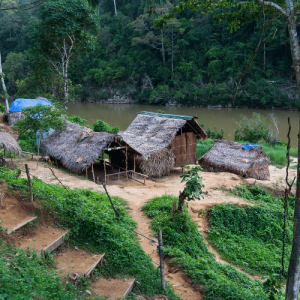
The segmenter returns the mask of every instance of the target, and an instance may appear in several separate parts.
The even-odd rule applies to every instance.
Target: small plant
[[[101,120],[97,120],[93,125],[93,130],[96,132],[105,132],[114,134],[118,134],[120,130],[118,126],[114,127],[112,127],[107,123]]]
[[[283,295],[284,291],[283,285],[281,284],[280,279],[280,275],[275,273],[271,275],[266,275],[262,277],[262,280],[266,280],[265,281],[263,284],[263,290],[269,294],[269,299],[271,300],[275,300],[277,299],[277,295]]]
[[[186,182],[186,184],[184,190],[180,193],[179,197],[178,210],[178,214],[181,214],[183,209],[184,201],[186,198],[188,202],[189,201],[197,199],[204,198],[203,195],[202,188],[206,186],[202,182],[203,178],[197,173],[202,170],[201,166],[197,166],[189,167],[191,166],[187,166],[183,168],[188,170],[188,172],[179,174],[182,179],[181,183],[182,182]]]
[[[67,116],[66,119],[67,120],[75,124],[77,124],[81,126],[84,126],[88,128],[92,128],[90,126],[86,124],[86,121],[88,120],[84,119],[83,119],[78,116],[72,115],[74,116]]]
[[[158,110],[158,113],[165,114],[165,111],[161,110]]]
[[[213,132],[209,127],[206,131],[206,133],[209,139],[218,139],[222,140],[224,136],[224,130],[222,129],[221,128],[219,133],[215,125]]]
[[[5,113],[6,111],[6,107],[0,104],[0,111],[1,113]]]

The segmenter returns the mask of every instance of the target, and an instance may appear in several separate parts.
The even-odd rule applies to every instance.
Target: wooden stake
[[[99,183],[99,177],[100,176],[96,175],[96,183]]]
[[[119,168],[118,179],[119,181],[120,179],[120,170]]]
[[[94,172],[93,163],[92,164],[92,170],[93,180],[95,183],[95,176]]]
[[[163,248],[162,231],[160,230],[159,229],[158,234],[159,249],[160,261],[160,265],[161,281],[161,285],[164,290],[166,289],[165,286],[165,274],[164,263],[163,252]]]
[[[0,206],[3,204],[4,194],[5,193],[0,193]]]
[[[135,153],[134,156],[134,172],[136,171],[135,157]],[[134,173],[133,174],[132,172],[132,177],[134,177]]]
[[[30,203],[33,203],[33,199],[32,186],[31,180],[29,172],[28,166],[29,165],[25,164],[25,167],[28,180],[29,187],[30,197]]]
[[[103,160],[104,168],[105,182],[106,184],[106,165],[105,160]]]
[[[146,185],[146,176],[144,176],[144,185]]]
[[[18,180],[20,175],[21,175],[21,170],[18,170],[16,176],[17,181]]]
[[[87,179],[88,177],[87,165],[85,168],[86,174]]]
[[[127,144],[126,147],[126,180],[128,180],[128,172],[127,174],[128,168],[128,161],[127,148]]]
[[[172,217],[174,218],[176,207],[176,201],[173,201],[172,204]]]
[[[113,209],[117,217],[119,215],[115,207],[109,194],[106,188],[106,183],[103,183],[103,186],[107,195],[109,199]]]

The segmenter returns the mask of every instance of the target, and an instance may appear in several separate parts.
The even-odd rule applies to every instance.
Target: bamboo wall
[[[197,158],[196,150],[196,146],[197,140],[196,135],[191,132],[187,132],[177,136],[173,139],[171,143],[171,147],[176,158],[176,161],[175,166],[178,167],[184,166],[190,164],[196,164]]]

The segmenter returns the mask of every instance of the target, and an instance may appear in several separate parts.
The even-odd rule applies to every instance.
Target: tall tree
[[[71,58],[76,54],[83,54],[94,50],[96,39],[91,31],[99,31],[99,18],[94,10],[92,10],[84,0],[56,0],[43,4],[40,9],[41,20],[37,25],[31,38],[35,41],[37,52],[42,53],[48,62],[59,74],[63,78],[65,110],[69,102],[68,75],[68,70]]]
[[[6,112],[8,113],[9,110],[8,95],[4,79],[4,77],[2,69],[2,64],[1,51],[0,53],[0,74],[2,86],[5,100],[6,106]]]

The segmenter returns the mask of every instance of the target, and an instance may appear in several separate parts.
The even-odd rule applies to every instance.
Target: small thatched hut
[[[263,152],[262,147],[257,147],[253,148],[249,151],[242,148],[243,144],[228,141],[220,140],[215,140],[214,146],[198,160],[199,165],[206,171],[225,172],[229,172],[240,175],[246,177],[250,177],[255,178],[261,180],[266,180],[270,178],[269,168],[270,162],[270,158]]]
[[[197,117],[191,116],[173,115],[148,112],[137,112],[138,115],[125,131],[119,134],[127,144],[138,152],[143,155],[137,158],[138,166],[144,174],[151,176],[159,177],[168,174],[175,167],[184,166],[190,164],[195,164],[197,160],[196,151],[196,143],[198,139],[206,139],[207,135],[195,120]]]
[[[92,130],[65,120],[66,127],[65,130],[57,130],[48,136],[43,142],[41,146],[42,153],[49,155],[62,163],[65,167],[73,172],[78,173],[89,167],[97,160],[98,160],[103,151],[109,147],[113,148],[114,147],[120,148],[120,152],[124,151],[125,145],[121,138],[115,135],[104,132],[95,132]],[[131,151],[139,155],[139,153],[129,147],[127,151]],[[113,150],[108,153],[114,152]]]
[[[17,141],[9,134],[4,132],[0,132],[0,147],[3,147],[5,152],[10,154],[13,153],[19,156],[21,156],[22,151]]]

